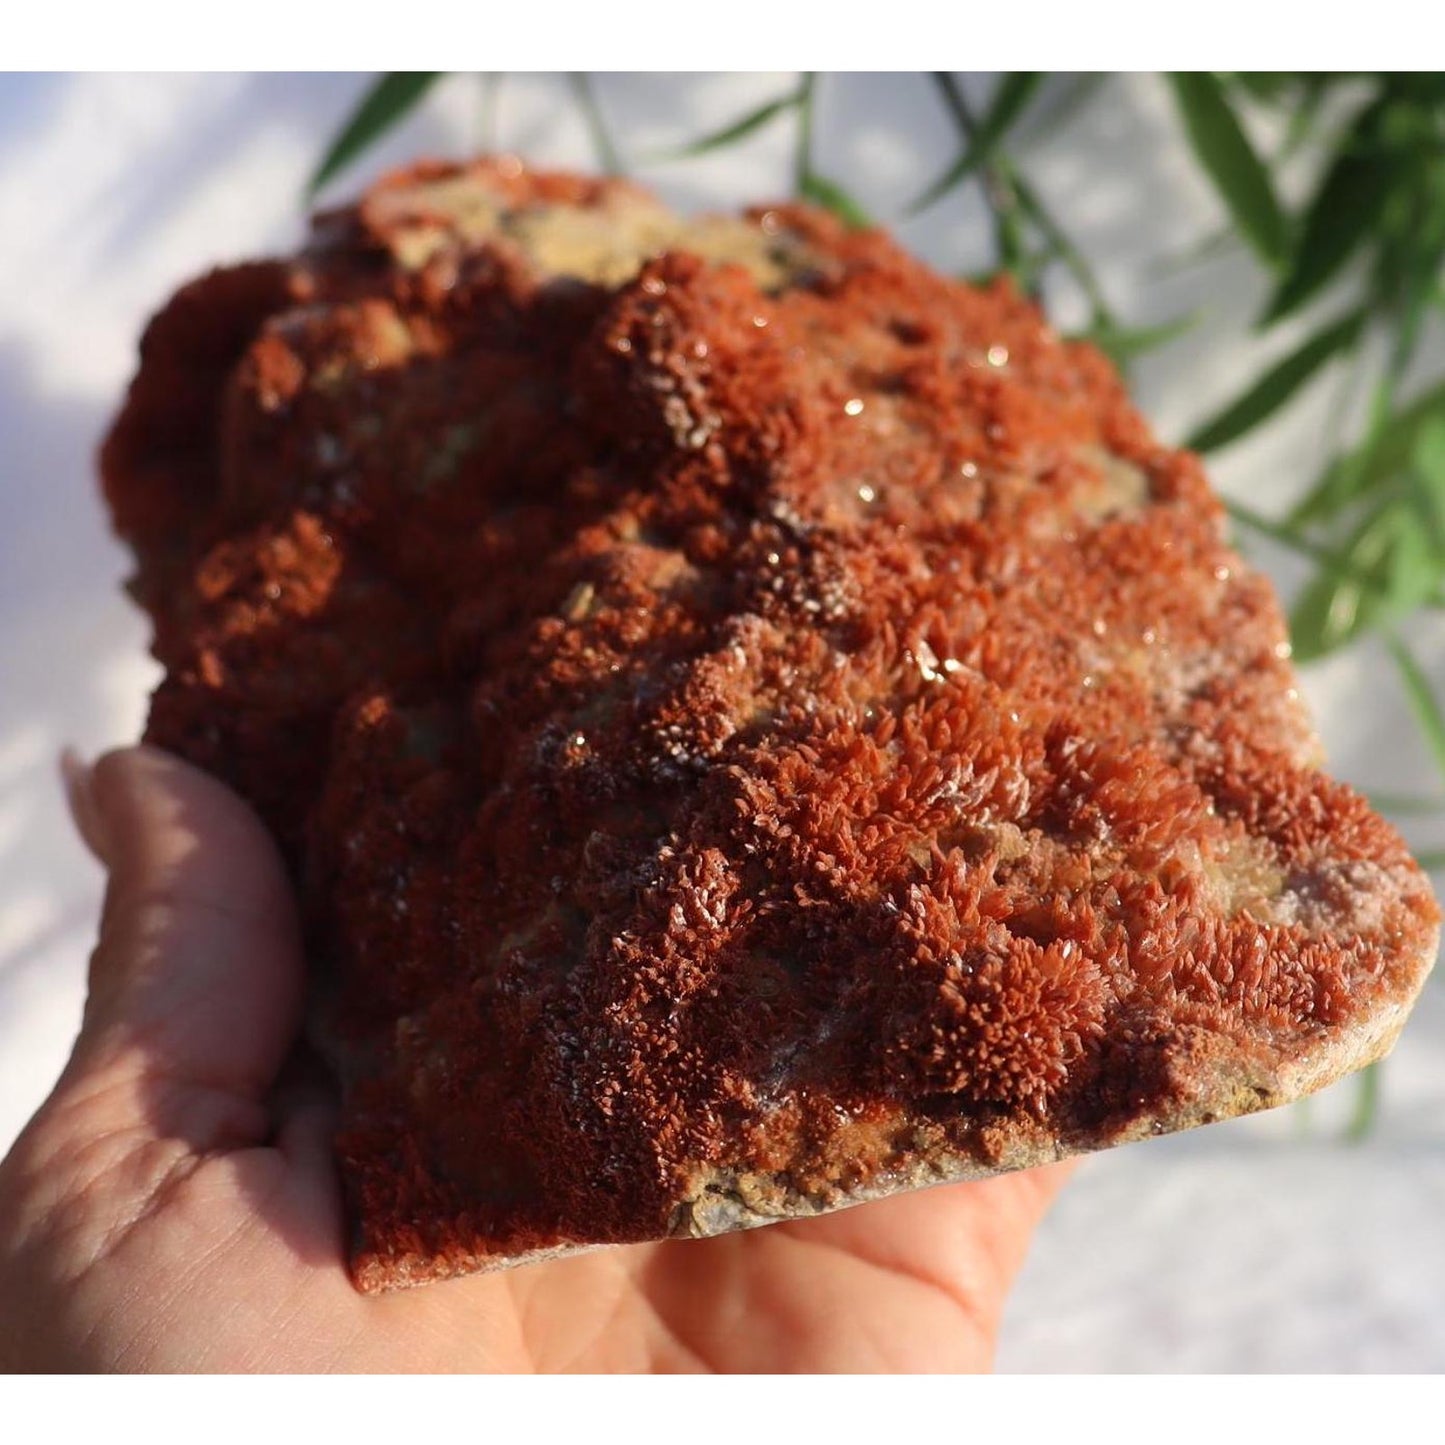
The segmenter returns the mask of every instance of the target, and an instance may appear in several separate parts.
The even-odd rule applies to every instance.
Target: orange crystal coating
[[[854,234],[818,211],[786,206],[749,217],[776,277],[673,249],[606,283],[547,271],[512,226],[481,235],[435,187],[474,186],[517,215],[631,205],[629,187],[481,162],[393,176],[355,207],[322,217],[300,258],[218,272],[184,289],[148,329],[139,376],[104,452],[105,485],[165,667],[147,737],[219,774],[254,803],[283,842],[303,896],[329,1041],[348,1077],[342,1160],[364,1285],[444,1273],[559,1245],[659,1238],[707,1171],[773,1172],[814,1200],[871,1183],[921,1147],[989,1157],[1019,1127],[1088,1148],[1167,1108],[1211,1050],[1295,1056],[1415,988],[1438,914],[1401,841],[1356,794],[1319,772],[1270,587],[1226,547],[1223,515],[1194,457],[1159,445],[1099,352],[1058,338],[1006,283],[978,290],[933,274],[880,233]]]

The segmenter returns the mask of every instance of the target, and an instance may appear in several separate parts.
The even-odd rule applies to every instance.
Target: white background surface
[[[131,373],[139,329],[172,288],[214,263],[292,247],[301,235],[300,190],[311,165],[364,82],[358,76],[0,77],[0,1150],[23,1124],[59,1068],[78,1018],[100,882],[65,821],[53,760],[66,741],[89,753],[138,735],[155,669],[146,657],[146,628],[119,591],[127,559],[108,534],[93,480],[93,451]],[[1381,1124],[1363,1147],[1336,1142],[1354,1095],[1348,1083],[1315,1101],[1308,1122],[1291,1110],[1089,1159],[1042,1232],[1007,1320],[1000,1362],[1005,1370],[1441,1370],[1445,1353],[1445,982],[1434,980],[1386,1071]],[[1224,221],[1185,151],[1161,84],[1147,76],[1113,83],[1066,126],[1022,151],[1029,175],[1090,255],[1125,318],[1142,324],[1205,306],[1204,325],[1140,368],[1135,391],[1162,436],[1172,441],[1232,393],[1266,354],[1246,335],[1264,284],[1242,253],[1183,270],[1160,266]],[[821,169],[848,181],[874,213],[888,221],[953,152],[947,125],[927,84],[914,76],[852,76],[824,84],[818,130]],[[1388,667],[1370,651],[1309,670],[1304,679],[1337,773],[1365,787],[1441,792]],[[784,88],[783,77],[601,76],[599,93],[630,156],[649,155],[721,123]],[[1234,450],[1214,472],[1222,488],[1271,511],[1315,471],[1334,398],[1328,381],[1285,424]],[[787,191],[786,124],[727,154],[639,171],[680,206],[726,206]],[[590,165],[586,136],[555,77],[509,77],[500,104],[501,143],[540,164]],[[461,154],[479,145],[481,108],[476,84],[456,79],[337,189],[420,153]],[[989,262],[986,219],[976,201],[955,198],[900,230],[908,244],[945,269],[974,270]],[[1434,682],[1445,685],[1445,628],[1436,622],[1413,638]],[[1298,578],[1281,552],[1254,552],[1287,590]],[[1077,299],[1064,288],[1048,299],[1058,321],[1078,321]],[[1439,822],[1411,831],[1419,846],[1441,846]]]

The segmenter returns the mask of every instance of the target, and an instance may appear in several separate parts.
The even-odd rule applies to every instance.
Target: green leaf
[[[1413,462],[1422,471],[1432,478],[1445,482],[1445,412],[1431,412],[1422,425],[1411,449]]]
[[[1430,572],[1424,595],[1428,597],[1445,579],[1445,417],[1436,416],[1423,428],[1412,454],[1407,498],[1416,519],[1416,528],[1423,552],[1423,564]]]
[[[1070,77],[1056,72],[1053,77],[1056,83],[1045,90],[1031,118],[1030,131],[1037,137],[1053,134],[1076,118],[1110,80],[1109,73],[1087,72]]]
[[[1268,517],[1235,500],[1225,500],[1225,508],[1232,520],[1241,526],[1265,536],[1299,555],[1328,566],[1337,567],[1343,565],[1333,553],[1304,536],[1297,527],[1288,522]]]
[[[1437,417],[1445,417],[1445,383],[1440,384],[1415,399],[1351,452],[1331,463],[1292,510],[1290,520],[1297,525],[1333,518],[1387,478],[1401,473],[1408,464],[1422,431]]]
[[[1333,564],[1327,562],[1301,592],[1291,613],[1290,628],[1296,660],[1305,663],[1327,654],[1348,643],[1374,623],[1401,615],[1409,608],[1390,596],[1390,567],[1403,509],[1390,503],[1367,518]]]
[[[308,199],[417,105],[444,72],[395,72],[382,74],[368,91],[335,138],[309,182],[306,192]]]
[[[1431,102],[1445,100],[1445,74],[1431,71],[1389,73],[1384,78],[1391,91],[1413,100]]]
[[[1429,97],[1403,97],[1390,101],[1382,111],[1373,135],[1374,142],[1381,150],[1416,151],[1426,155],[1438,152],[1440,134],[1434,103]]]
[[[1116,365],[1121,367],[1141,355],[1165,345],[1192,329],[1201,320],[1201,313],[1194,312],[1157,325],[1139,328],[1128,328],[1105,322],[1097,322],[1087,330],[1076,334],[1069,339],[1088,342],[1104,352]]]
[[[710,133],[680,150],[657,159],[683,159],[705,154],[741,140],[761,129],[774,119],[797,106],[801,92],[793,91],[786,95],[765,103],[718,130]]]
[[[1388,638],[1388,646],[1400,673],[1408,701],[1441,774],[1445,777],[1445,713],[1429,681],[1414,654],[1397,634]]]
[[[1296,156],[1312,136],[1319,119],[1321,92],[1310,92],[1304,97],[1291,116],[1286,134],[1274,157],[1277,164]]]
[[[1028,245],[1017,211],[1001,210],[994,217],[995,246],[999,261],[998,270],[1009,275],[1025,295],[1036,296],[1043,272],[1054,258],[1052,252],[1035,250]]]
[[[1300,78],[1299,73],[1236,72],[1230,78],[1254,99],[1267,103],[1278,102],[1299,84]]]
[[[1260,321],[1266,325],[1291,314],[1317,295],[1372,236],[1377,219],[1394,182],[1396,166],[1377,154],[1370,154],[1359,147],[1358,125],[1337,155],[1305,213],[1301,234],[1288,270],[1271,299]]]
[[[831,211],[853,229],[868,229],[873,223],[865,209],[838,184],[822,176],[810,172],[802,177],[798,189],[800,197]]]
[[[623,175],[625,169],[598,100],[589,74],[584,72],[569,73],[569,79],[591,141],[597,162],[604,174],[611,176]]]
[[[1417,474],[1429,488],[1432,505],[1445,501],[1445,413],[1431,413],[1420,428],[1411,451],[1411,462]]]
[[[1422,869],[1428,872],[1436,872],[1445,871],[1445,850],[1433,850],[1416,854],[1416,860]]]
[[[1265,261],[1278,267],[1286,258],[1289,237],[1286,219],[1278,204],[1268,172],[1259,159],[1233,111],[1222,85],[1209,73],[1175,73],[1168,76],[1194,152],[1216,186],[1242,232]]]
[[[1239,246],[1239,235],[1232,225],[1227,225],[1175,254],[1163,256],[1148,265],[1146,273],[1152,277],[1165,278],[1198,266],[1210,263],[1230,253]]]
[[[968,147],[905,208],[905,215],[909,217],[915,216],[926,210],[958,185],[983,163],[983,155],[976,143]]]
[[[1235,440],[1279,409],[1332,358],[1353,344],[1359,335],[1366,317],[1364,311],[1355,311],[1335,321],[1314,335],[1268,370],[1243,394],[1190,435],[1185,444],[1188,449],[1205,452],[1217,449]]]
[[[1326,571],[1317,574],[1298,596],[1290,612],[1289,627],[1294,659],[1300,665],[1326,655],[1350,639],[1358,630],[1359,611],[1365,588],[1353,575]]]
[[[1440,158],[1429,164],[1414,160],[1400,164],[1390,205],[1380,219],[1381,240],[1374,257],[1371,280],[1378,307],[1391,311],[1395,334],[1389,365],[1395,378],[1405,373],[1419,344],[1436,284],[1445,270],[1445,171],[1445,142],[1436,145]]]
[[[1422,524],[1418,505],[1412,505],[1414,497],[1401,507],[1394,545],[1390,554],[1386,579],[1388,611],[1402,617],[1424,602],[1431,594],[1441,574],[1441,560],[1431,530]]]
[[[998,85],[988,111],[979,123],[976,135],[959,156],[905,211],[910,216],[925,210],[987,162],[999,143],[1031,101],[1044,77],[1040,72],[1012,72],[1004,75]]]
[[[1004,74],[998,83],[982,123],[981,133],[986,142],[991,136],[995,142],[1009,131],[1020,117],[1033,99],[1045,77],[1041,72],[1011,72]]]

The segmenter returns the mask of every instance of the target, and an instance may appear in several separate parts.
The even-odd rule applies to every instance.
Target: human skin
[[[336,1108],[323,1080],[298,1058],[305,973],[291,890],[271,838],[243,802],[217,781],[157,749],[129,748],[68,772],[72,807],[82,834],[109,877],[80,1036],[57,1086],[0,1165],[0,1365],[10,1371],[964,1371],[990,1366],[1002,1308],[1035,1226],[1068,1173],[1060,1165],[909,1194],[838,1213],[699,1242],[609,1248],[556,1261],[377,1297],[358,1294],[346,1274],[342,1200],[329,1146]]]

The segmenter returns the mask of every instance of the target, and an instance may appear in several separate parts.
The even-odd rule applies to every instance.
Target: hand
[[[0,1166],[0,1366],[11,1370],[312,1371],[962,1370],[988,1367],[1004,1299],[1035,1225],[1064,1177],[1060,1166],[907,1195],[844,1212],[700,1242],[624,1247],[374,1298],[357,1294],[345,1273],[343,1212],[329,1145],[335,1107],[321,1083],[299,1077],[290,1061],[301,1030],[303,963],[291,892],[272,841],[254,815],[220,783],[155,749],[127,749],[70,772],[72,805],[83,835],[110,875],[81,1032],[57,1087]]]

